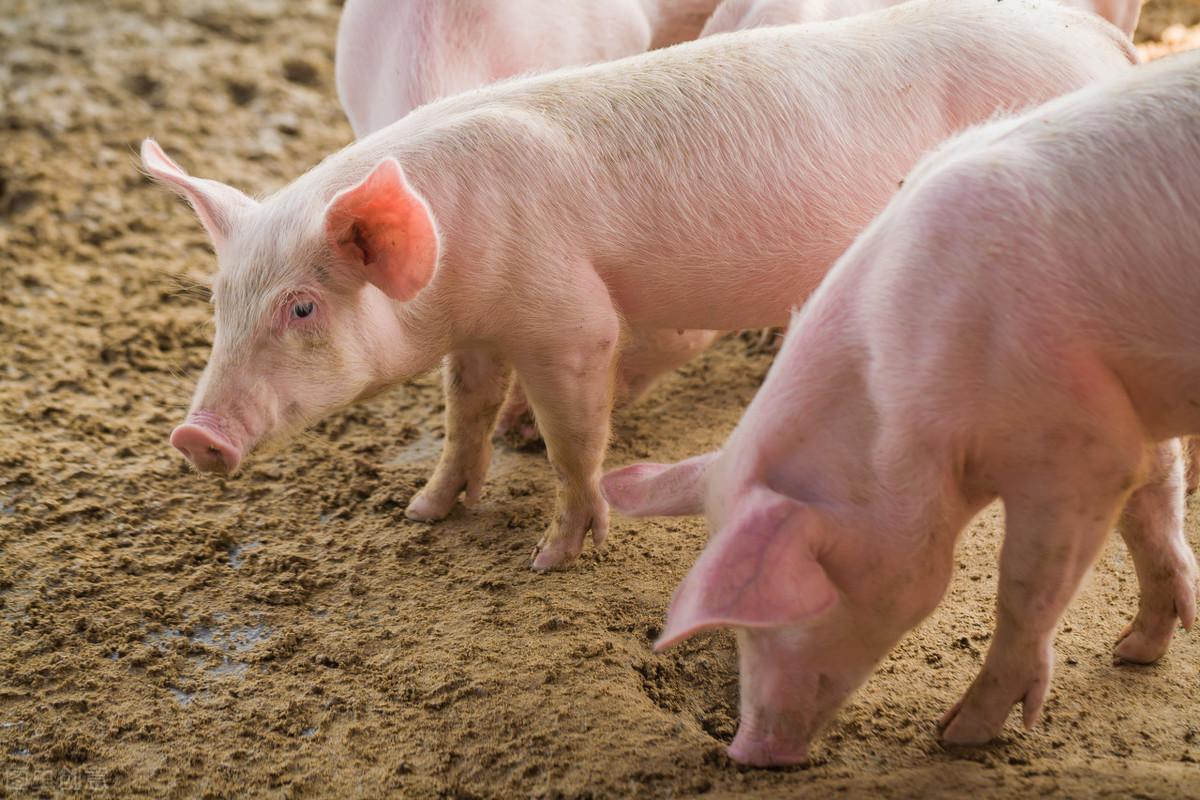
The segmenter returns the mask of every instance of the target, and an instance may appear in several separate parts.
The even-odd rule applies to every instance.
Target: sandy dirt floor
[[[663,656],[649,651],[672,591],[706,540],[701,520],[615,521],[607,554],[591,552],[570,572],[539,576],[528,570],[529,554],[550,513],[552,473],[542,454],[498,449],[483,506],[432,527],[405,521],[402,508],[433,467],[442,434],[440,390],[434,375],[336,416],[228,480],[198,477],[166,443],[207,355],[211,331],[203,282],[214,264],[204,233],[183,204],[139,175],[133,153],[140,138],[154,134],[185,167],[260,194],[273,190],[351,138],[332,89],[332,57],[338,4],[329,0],[0,0],[0,721],[0,795],[552,797],[689,796],[946,796],[1200,797],[1200,635],[1180,635],[1163,662],[1148,668],[1113,667],[1111,648],[1138,599],[1131,561],[1115,537],[1060,628],[1056,681],[1041,728],[1026,734],[1014,718],[995,746],[949,752],[936,741],[935,720],[973,678],[989,642],[1002,511],[991,507],[963,534],[954,584],[940,610],[896,649],[818,743],[811,767],[782,771],[740,770],[723,756],[737,720],[737,676],[732,636],[706,634]],[[770,366],[744,339],[730,337],[617,417],[609,465],[678,458],[719,445]],[[1140,38],[1151,55],[1200,43],[1200,3],[1148,6]],[[1195,500],[1188,532],[1200,544]]]

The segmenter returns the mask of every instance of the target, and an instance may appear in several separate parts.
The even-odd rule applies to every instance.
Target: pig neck
[[[448,351],[476,344],[487,321],[461,312],[473,305],[458,299],[472,290],[471,280],[478,262],[470,263],[470,255],[479,256],[480,250],[460,245],[454,233],[461,228],[460,220],[479,210],[471,204],[471,187],[450,171],[437,169],[436,147],[429,147],[428,136],[404,126],[403,122],[365,138],[325,159],[271,200],[292,207],[290,213],[301,219],[323,220],[324,209],[336,194],[361,182],[384,158],[396,158],[409,182],[432,209],[439,232],[439,258],[433,279],[414,299],[404,302],[392,300],[373,286],[364,286],[362,296],[368,321],[363,333],[372,339],[370,350],[379,359],[372,365],[376,378],[373,390],[412,378],[432,368]]]
[[[902,549],[930,544],[933,552],[945,552],[962,528],[994,496],[974,484],[966,460],[966,447],[952,441],[921,440],[917,447],[906,421],[888,416],[886,392],[872,392],[869,377],[872,355],[861,314],[861,282],[846,269],[817,292],[806,312],[793,317],[793,327],[766,382],[726,448],[727,466],[740,478],[727,496],[731,505],[757,485],[820,509],[830,538],[849,557],[852,552],[889,545]]]

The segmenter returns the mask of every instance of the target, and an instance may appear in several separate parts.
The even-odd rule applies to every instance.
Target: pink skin
[[[203,472],[233,473],[238,467],[241,460],[241,450],[232,442],[231,438],[222,432],[223,421],[215,415],[204,411],[194,411],[189,415],[189,419],[174,430],[170,438],[170,443]]]
[[[997,4],[988,0],[916,0],[843,23],[769,29],[698,41],[615,62],[516,80],[434,102],[339,152],[276,194],[257,202],[227,186],[189,176],[149,141],[142,150],[146,171],[189,199],[214,240],[219,266],[214,286],[216,334],[211,359],[197,388],[192,412],[205,412],[229,454],[248,455],[259,440],[283,435],[373,391],[409,379],[446,358],[447,437],[439,465],[406,510],[409,518],[432,521],[447,516],[464,493],[468,504],[478,501],[490,458],[490,437],[512,371],[534,409],[556,478],[556,510],[533,559],[535,570],[565,566],[579,556],[588,532],[599,545],[607,534],[608,508],[598,488],[616,385],[615,361],[630,331],[716,330],[784,324],[793,304],[807,296],[853,237],[885,203],[922,153],[962,127],[1130,68],[1133,48],[1108,25],[1054,3]],[[182,438],[201,468],[234,469],[191,432]],[[862,83],[863,64],[879,69],[878,81]],[[791,123],[804,108],[803,126]]]
[[[346,0],[337,35],[335,72],[339,97],[357,137],[362,138],[398,120],[420,105],[517,75],[539,73],[563,67],[608,61],[693,39],[720,0],[528,0],[482,3],[477,0]]]
[[[895,5],[904,0],[723,0],[704,27],[701,36],[706,36],[766,26],[823,22],[861,14]],[[1132,36],[1140,14],[1142,0],[1063,0],[1067,5],[1096,14],[1111,22],[1127,36]]]
[[[828,21],[877,10],[895,5],[904,0],[723,0],[704,27],[701,37],[761,27],[794,24],[803,24]]]
[[[1001,556],[995,632],[983,667],[960,701],[941,718],[941,736],[947,744],[978,745],[997,737],[1018,702],[1026,728],[1036,724],[1051,684],[1054,628],[1115,522],[1134,559],[1141,592],[1136,616],[1117,641],[1115,660],[1147,664],[1162,656],[1179,624],[1190,629],[1196,614],[1197,564],[1183,534],[1184,467],[1179,436],[1200,433],[1200,363],[1195,252],[1200,252],[1200,227],[1185,223],[1184,209],[1200,207],[1200,149],[1191,133],[1200,123],[1200,52],[1173,57],[1044,105],[1030,114],[972,129],[918,165],[894,200],[843,257],[793,323],[774,367],[722,451],[673,465],[638,465],[610,472],[601,484],[612,507],[630,515],[707,512],[713,536],[671,603],[660,649],[707,628],[732,626],[738,633],[743,721],[729,753],[746,764],[773,765],[803,761],[816,732],[894,644],[933,609],[949,584],[957,535],[981,508],[999,497],[1005,504],[1006,534]]]
[[[337,46],[336,79],[340,100],[359,139],[400,119],[417,106],[517,75],[616,59],[695,38],[719,0],[523,0],[519,3],[481,3],[476,0],[348,0],[340,18]],[[652,328],[629,332],[630,343],[622,350],[614,398],[619,405],[636,401],[661,377],[708,347],[717,334],[713,331],[677,331]],[[541,438],[521,384],[512,382],[495,431],[516,446],[525,446]],[[412,512],[418,518],[441,516],[440,506],[427,501]]]
[[[1066,3],[1082,10],[1094,13],[1109,21],[1119,29],[1127,36],[1132,37],[1137,25],[1141,13],[1142,0],[1062,0]]]
[[[632,331],[628,342],[621,351],[617,367],[614,402],[617,407],[635,403],[648,392],[659,378],[682,365],[706,349],[718,335],[717,331],[648,328]],[[504,437],[517,447],[525,446],[541,438],[526,397],[520,385],[514,383],[502,408],[496,426],[496,435]]]

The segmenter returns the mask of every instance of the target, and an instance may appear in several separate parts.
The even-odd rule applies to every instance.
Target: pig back
[[[974,0],[918,0],[890,10],[826,24],[742,32],[709,47],[699,42],[536,87],[520,101],[560,133],[559,169],[549,172],[551,197],[579,199],[574,211],[590,258],[605,279],[625,316],[650,325],[725,328],[784,322],[790,308],[802,302],[860,230],[881,210],[920,156],[963,127],[1046,100],[1128,67],[1128,54],[1116,31],[1098,19],[1054,4],[978,2]]]

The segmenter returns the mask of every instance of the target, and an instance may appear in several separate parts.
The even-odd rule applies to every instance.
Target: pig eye
[[[298,319],[303,319],[308,317],[314,312],[314,303],[310,301],[293,304],[291,311],[293,318]]]

